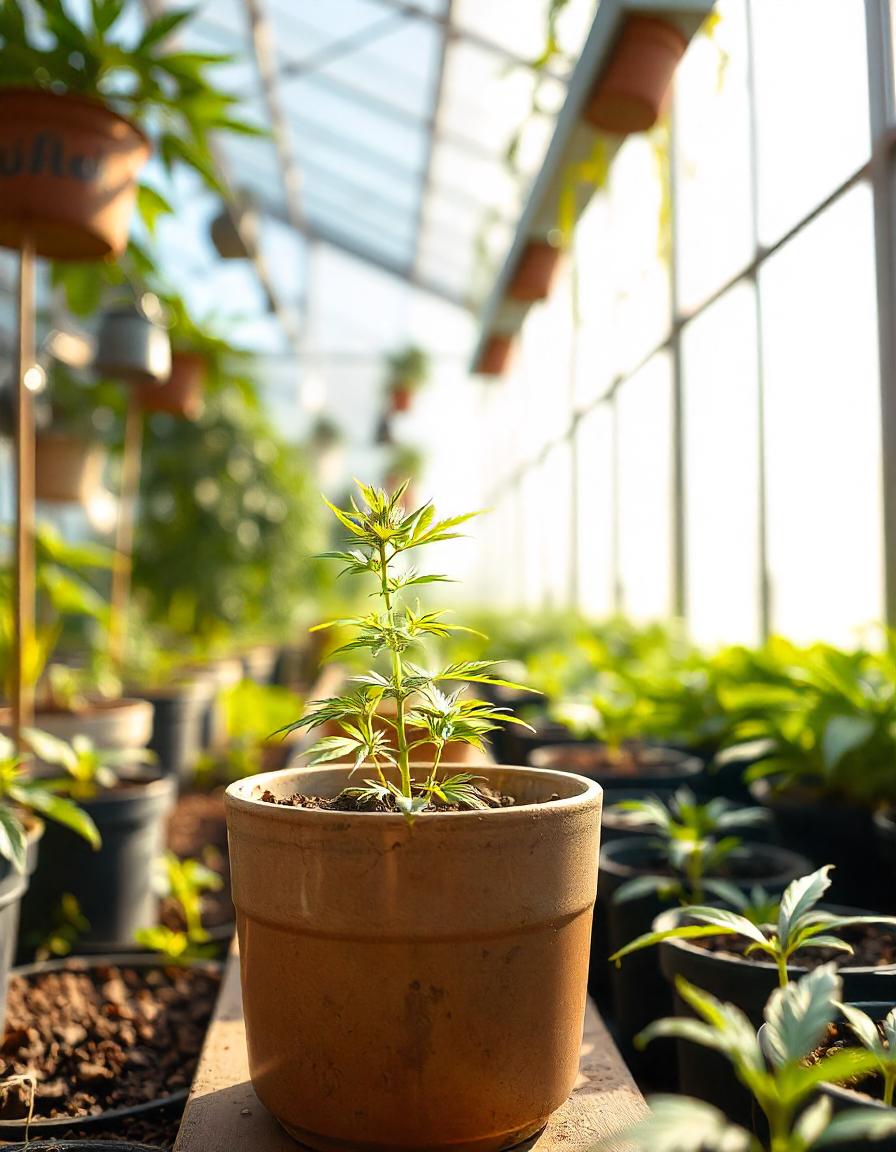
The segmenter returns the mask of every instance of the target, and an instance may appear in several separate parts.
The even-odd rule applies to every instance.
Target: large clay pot
[[[153,706],[148,700],[124,698],[116,701],[94,701],[87,710],[79,712],[51,711],[38,711],[35,716],[34,727],[69,742],[78,734],[88,735],[98,749],[144,748],[148,744],[153,728]],[[0,709],[0,731],[9,729],[11,725],[11,709]]]
[[[546,299],[549,295],[559,267],[561,253],[560,249],[546,241],[530,240],[526,246],[508,287],[508,296],[514,300],[524,302],[534,302]]]
[[[259,799],[266,788],[281,798],[297,791],[334,797],[350,780],[348,767],[287,771],[251,777],[231,785],[225,793],[251,1077],[259,1098],[291,1135],[309,1148],[330,1150],[491,1152],[516,1145],[541,1128],[575,1084],[585,1002],[589,940],[596,883],[601,789],[590,780],[560,773],[500,766],[476,768],[489,784],[516,797],[519,806],[479,812],[424,814],[411,825],[400,815],[336,812],[277,806]]]
[[[69,93],[61,95],[40,88],[0,88],[0,246],[20,247],[24,236],[30,233],[38,255],[63,260],[91,260],[120,255],[125,248],[136,194],[136,176],[151,154],[149,140],[135,125],[96,100]]]
[[[41,433],[36,437],[35,480],[35,497],[40,500],[57,503],[86,503],[100,485],[104,463],[104,453],[100,444],[75,436],[51,433]]]
[[[585,119],[593,126],[603,131],[619,134],[646,131],[654,125],[664,109],[675,70],[687,47],[687,41],[681,31],[667,20],[655,16],[633,15],[626,20],[606,70],[598,82],[584,112]]]
[[[141,404],[145,410],[153,412],[164,412],[194,420],[201,412],[207,365],[206,357],[198,353],[180,351],[172,353],[170,377],[163,383],[142,385],[140,390]]]
[[[121,308],[108,311],[103,315],[98,333],[94,368],[131,384],[153,384],[167,380],[171,372],[172,359],[170,341],[167,330],[152,321],[136,308]]]

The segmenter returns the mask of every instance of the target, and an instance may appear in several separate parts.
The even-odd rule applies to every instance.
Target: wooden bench
[[[230,955],[220,997],[206,1040],[180,1129],[174,1152],[296,1152],[297,1147],[259,1102],[250,1083],[242,1010],[238,956],[234,948]],[[573,1094],[551,1119],[542,1133],[518,1147],[543,1152],[586,1152],[597,1139],[622,1130],[646,1111],[645,1102],[592,1003],[586,1013],[579,1078]],[[630,1145],[621,1140],[613,1144],[614,1152],[624,1152]]]

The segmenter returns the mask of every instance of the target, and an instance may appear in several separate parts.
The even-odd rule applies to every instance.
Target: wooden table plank
[[[174,1152],[233,1152],[234,1147],[249,1152],[296,1152],[297,1147],[258,1101],[249,1078],[241,998],[238,955],[233,948],[215,1014],[207,1036]],[[554,1115],[543,1132],[519,1147],[537,1152],[586,1152],[597,1139],[624,1129],[647,1110],[643,1099],[594,1006],[589,1002],[586,1016],[579,1079],[571,1096]],[[629,1145],[622,1140],[613,1145],[615,1152],[623,1152]]]

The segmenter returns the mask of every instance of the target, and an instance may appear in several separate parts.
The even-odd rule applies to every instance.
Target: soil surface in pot
[[[105,965],[87,968],[76,966],[11,977],[8,991],[6,1029],[0,1047],[0,1079],[36,1072],[35,1119],[86,1116],[163,1098],[190,1085],[221,980],[217,972],[170,966],[139,968]],[[30,1090],[27,1085],[16,1085],[0,1091],[0,1120],[18,1120],[27,1116]]]
[[[806,1064],[813,1065],[821,1063],[829,1056],[839,1051],[849,1048],[857,1048],[858,1042],[850,1027],[845,1022],[835,1022],[828,1025],[825,1037],[820,1045],[810,1053],[806,1060]],[[882,1101],[884,1084],[883,1077],[875,1072],[861,1073],[847,1082],[838,1080],[838,1084]],[[882,1039],[886,1040],[880,1020],[875,1022]]]
[[[90,1127],[79,1127],[75,1124],[59,1133],[54,1132],[54,1140],[62,1141],[119,1142],[123,1141],[158,1148],[165,1152],[170,1152],[177,1138],[183,1113],[183,1103],[160,1112],[147,1115],[123,1116],[109,1122],[109,1126],[99,1126],[94,1122]]]
[[[332,811],[383,813],[396,814],[399,810],[391,800],[362,797],[349,793],[341,793],[335,797],[310,796],[296,793],[284,798],[278,798],[267,789],[260,798],[263,802],[280,806],[294,807]],[[481,784],[477,789],[481,798],[489,808],[513,807],[516,803],[515,798],[495,791]],[[472,811],[470,806],[430,801],[420,812],[449,812]],[[556,794],[548,799],[560,799]]]
[[[169,849],[179,857],[197,859],[219,875],[223,881],[221,890],[204,892],[201,898],[203,924],[206,930],[233,923],[235,915],[231,897],[230,873],[223,792],[217,791],[209,793],[196,792],[180,794],[168,817],[167,828],[167,842]],[[179,904],[167,897],[162,900],[160,908],[160,923],[175,931],[183,931],[185,926]]]
[[[853,954],[829,948],[807,948],[799,952],[790,962],[795,967],[812,970],[823,964],[833,962],[839,967],[851,968],[860,967],[884,967],[896,964],[896,932],[879,925],[857,925],[838,930],[838,935],[853,947]],[[689,943],[723,957],[727,956],[750,962],[768,962],[768,957],[762,953],[747,953],[752,942],[732,936],[720,935],[695,939]]]

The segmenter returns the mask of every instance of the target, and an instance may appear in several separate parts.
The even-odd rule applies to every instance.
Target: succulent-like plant
[[[614,894],[614,901],[618,903],[649,892],[658,892],[666,898],[673,897],[685,904],[701,903],[708,893],[727,901],[739,890],[718,876],[719,869],[741,844],[741,838],[727,833],[734,829],[767,822],[768,816],[762,809],[737,806],[721,796],[701,805],[690,788],[680,787],[668,801],[652,796],[618,802],[609,810],[624,815],[629,824],[653,833],[649,843],[656,848],[672,875],[639,875],[621,885]]]
[[[733,935],[750,942],[746,954],[762,953],[776,964],[780,986],[784,986],[789,982],[788,964],[797,953],[806,948],[828,948],[852,954],[852,946],[835,934],[838,929],[863,924],[881,924],[896,925],[896,918],[880,915],[840,916],[820,910],[817,905],[830,886],[831,865],[827,865],[814,872],[791,882],[780,899],[775,923],[758,924],[743,914],[716,907],[699,905],[685,906],[681,913],[682,917],[695,923],[684,923],[674,928],[642,935],[615,953],[610,959],[619,963],[624,956],[669,939],[687,940],[720,935]]]
[[[458,537],[455,529],[477,514],[472,512],[437,521],[431,502],[406,514],[401,505],[407,482],[391,493],[357,482],[361,498],[345,511],[325,502],[349,535],[349,549],[324,554],[343,563],[342,574],[373,576],[380,607],[366,615],[328,622],[317,628],[348,627],[357,630],[357,636],[337,651],[365,650],[389,658],[385,672],[374,670],[353,678],[359,686],[351,695],[311,703],[311,710],[281,731],[335,724],[343,734],[323,737],[309,751],[311,765],[349,757],[356,769],[370,764],[377,778],[351,791],[362,801],[381,801],[410,816],[439,804],[456,804],[463,808],[489,807],[469,773],[439,778],[441,756],[448,742],[464,743],[483,750],[483,737],[503,723],[526,725],[503,707],[463,696],[465,683],[522,687],[491,675],[494,661],[478,660],[449,663],[432,672],[408,657],[428,637],[445,638],[469,630],[445,620],[445,613],[399,603],[406,590],[447,579],[443,576],[422,574],[398,560],[422,546]],[[412,758],[422,757],[425,746],[432,750],[423,780],[412,776]],[[381,765],[397,765],[400,783],[387,780]]]
[[[96,849],[100,844],[99,833],[92,819],[70,799],[59,795],[39,779],[30,779],[26,773],[25,759],[17,753],[15,746],[7,736],[0,734],[0,857],[8,861],[18,873],[24,872],[27,852],[27,815],[31,812],[64,825],[85,839]]]
[[[657,1037],[680,1038],[714,1050],[729,1061],[738,1079],[748,1089],[768,1121],[769,1141],[767,1145],[707,1103],[685,1097],[662,1096],[649,1099],[650,1114],[635,1126],[598,1143],[592,1152],[617,1146],[621,1136],[645,1152],[780,1152],[814,1152],[834,1144],[855,1140],[856,1145],[896,1134],[896,1115],[865,1109],[848,1110],[834,1115],[831,1101],[825,1097],[812,1100],[821,1082],[842,1083],[877,1067],[877,1056],[870,1052],[850,1049],[832,1054],[816,1064],[807,1064],[806,1058],[821,1041],[842,997],[842,983],[833,965],[824,965],[795,982],[773,992],[764,1011],[766,1043],[764,1052],[752,1024],[739,1009],[700,990],[681,978],[676,982],[679,994],[698,1019],[666,1019],[655,1022],[636,1039],[640,1047]]]

